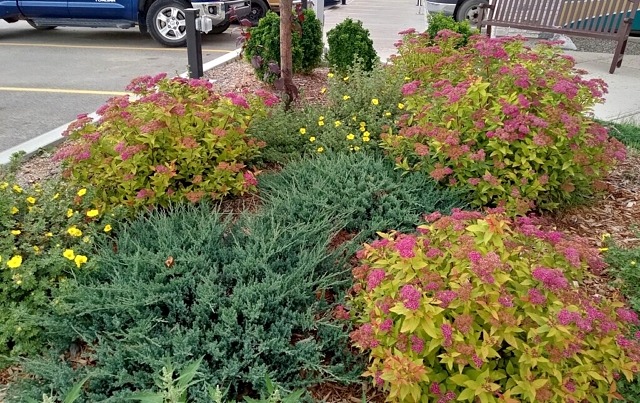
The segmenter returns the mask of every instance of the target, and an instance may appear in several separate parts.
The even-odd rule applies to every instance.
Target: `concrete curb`
[[[41,150],[56,146],[64,140],[63,133],[71,122],[69,122],[39,136],[26,141],[16,146],[10,148],[4,151],[0,152],[0,165],[4,165],[9,163],[12,156],[16,153],[24,151],[26,157],[31,157]],[[241,49],[237,49],[213,60],[203,64],[203,71],[208,71],[214,68],[231,62],[240,59]],[[184,78],[188,77],[188,71],[178,75]],[[95,112],[88,115],[94,119],[98,116]]]

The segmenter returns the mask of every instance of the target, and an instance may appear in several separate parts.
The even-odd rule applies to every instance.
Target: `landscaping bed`
[[[462,28],[462,35],[449,30],[423,35],[408,31],[391,66],[333,66],[295,77],[301,96],[286,110],[267,85],[256,79],[248,61],[236,61],[208,75],[214,81],[141,77],[129,87],[140,99],[114,98],[100,110],[100,122],[79,117],[54,161],[44,156],[19,164],[0,181],[1,255],[3,300],[0,334],[4,382],[11,382],[7,400],[80,401],[329,401],[596,401],[611,398],[635,400],[640,347],[637,326],[638,200],[640,127],[592,122],[583,113],[602,96],[602,82],[584,79],[571,70],[572,63],[546,44],[532,52],[516,40],[473,37]],[[47,183],[35,185],[61,165],[63,169]]]

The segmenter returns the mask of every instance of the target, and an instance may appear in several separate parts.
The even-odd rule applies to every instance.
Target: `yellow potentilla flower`
[[[366,122],[362,121],[359,123],[360,128],[361,127],[366,127]]]
[[[359,151],[360,149],[360,147],[359,146],[355,146],[354,149],[354,151]]]
[[[81,188],[83,189],[78,190],[77,195],[81,197],[85,195],[87,191],[85,188]]]
[[[34,197],[27,197],[27,199],[26,199],[28,203],[33,204],[35,204],[36,200]]]
[[[19,255],[14,255],[12,258],[7,261],[7,266],[12,269],[15,269],[20,267],[22,263],[22,257]]]
[[[343,101],[344,99],[345,101],[350,99],[351,97],[348,95],[344,95],[343,97]]]
[[[112,226],[110,224],[106,224],[103,230],[105,231],[103,232],[108,232],[112,230]]]
[[[17,193],[21,193],[23,190],[19,185],[15,185],[11,188]]]
[[[318,120],[318,126],[324,126],[324,121],[320,120],[319,122]]]
[[[15,214],[19,212],[19,209],[17,207],[13,206],[11,209],[11,214]]]
[[[387,112],[384,113],[384,116],[388,117],[391,116],[391,113],[387,111]]]
[[[304,128],[300,128],[299,130],[300,134],[304,135],[305,133],[306,135],[306,128],[302,127]]]
[[[309,138],[310,143],[311,142],[313,142],[317,139],[313,136]]]
[[[319,121],[323,121],[325,119],[324,116],[319,116],[318,119]]]
[[[90,243],[90,237],[88,236],[84,236],[86,237],[83,237],[82,241],[85,243]]]
[[[379,100],[376,98],[375,98],[371,100],[371,103],[374,105],[379,105]]]
[[[363,133],[364,138],[365,137],[366,137],[370,136],[370,132],[366,131]]]
[[[630,265],[633,266],[637,265],[636,264],[636,262],[637,261],[634,260],[630,261]]]
[[[52,198],[52,200],[55,200],[59,198],[59,193],[56,193]]]
[[[40,248],[36,245],[32,247],[34,248],[33,249],[36,253],[40,252]]]
[[[354,134],[350,133],[345,137],[349,140],[353,140],[355,138]]]
[[[318,153],[322,153],[324,150],[324,148],[322,147],[318,147],[317,150]]]
[[[343,78],[344,81],[348,81],[349,80],[349,76],[347,76]]]
[[[87,262],[87,257],[83,255],[76,255],[74,261],[77,267],[80,268],[81,265]]]
[[[52,237],[53,235],[53,233],[52,232],[48,232],[44,235],[47,237]]]
[[[399,109],[404,109],[405,105],[403,103],[399,103],[398,106]]]
[[[366,130],[366,128],[365,127],[361,127],[358,129],[362,132],[365,132]]]
[[[21,285],[22,283],[22,276],[18,273],[17,273],[12,276],[12,280],[17,284],[15,285]],[[16,330],[17,332],[21,331],[21,328],[18,327]]]
[[[603,233],[601,236],[601,240],[604,241],[609,238],[610,238],[611,235],[608,233]]]
[[[607,251],[610,249],[608,248],[599,248],[598,250],[602,252]]]
[[[406,81],[410,81],[411,79],[411,77],[405,76],[404,79]]]
[[[89,210],[86,214],[86,216],[91,218],[95,217],[99,215],[99,210],[95,209],[91,209],[93,210]]]
[[[352,118],[353,121],[356,121],[357,119],[358,118],[354,115]]]
[[[321,94],[324,94],[327,90],[326,86],[325,88],[324,86],[320,91]]]
[[[68,259],[70,260],[74,260],[75,256],[75,254],[73,250],[71,249],[67,249],[63,252],[63,256]]]
[[[20,235],[21,233],[21,231],[19,230],[11,230],[11,234],[14,235]]]
[[[336,128],[341,126],[342,124],[343,123],[339,120],[336,120],[334,123],[334,125]]]
[[[329,78],[333,78],[334,76],[334,74],[332,73],[328,73],[327,76]]]
[[[3,182],[1,183],[0,184],[0,190],[4,190],[5,189],[9,186],[8,182]]]
[[[363,136],[362,140],[365,142],[369,142],[370,140],[370,138],[366,136]]]
[[[75,226],[71,226],[67,231],[68,234],[74,237],[78,237],[82,236],[82,231]]]
[[[67,211],[66,216],[68,218],[72,217],[74,213],[72,209],[69,208]]]

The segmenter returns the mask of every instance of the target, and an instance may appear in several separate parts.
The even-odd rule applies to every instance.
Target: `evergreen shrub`
[[[453,17],[444,15],[443,13],[435,13],[429,15],[426,33],[433,40],[441,30],[448,30],[460,34],[459,41],[459,45],[462,46],[466,45],[470,36],[479,31],[476,29],[472,28],[468,20],[460,21],[455,21]],[[411,31],[405,31],[400,34],[406,34]]]
[[[331,68],[339,74],[344,75],[355,63],[360,62],[365,71],[371,70],[378,62],[378,56],[373,46],[373,42],[370,38],[370,34],[368,29],[364,28],[361,21],[354,21],[349,17],[327,32],[327,40],[328,46],[327,59]]]
[[[260,95],[233,93],[218,95],[209,81],[178,78],[167,79],[160,75],[136,78],[127,88],[137,97],[123,96],[112,98],[96,112],[101,117],[96,121],[83,114],[65,133],[69,139],[56,155],[66,168],[64,175],[70,183],[94,188],[99,206],[106,208],[121,204],[135,209],[165,207],[171,202],[186,201],[197,202],[204,198],[219,199],[229,195],[240,195],[255,188],[256,178],[246,165],[258,155],[262,144],[248,137],[245,132],[253,117],[265,113],[265,107],[278,101],[276,97],[263,91]]]
[[[421,214],[437,211],[448,213],[453,208],[466,206],[465,195],[460,192],[448,189],[439,189],[434,181],[418,173],[410,173],[405,175],[394,169],[393,165],[382,157],[363,153],[324,155],[314,158],[292,163],[278,173],[262,175],[259,187],[260,194],[276,215],[289,223],[304,221],[316,215],[323,216],[331,214],[344,230],[353,233],[359,233],[366,238],[374,236],[375,232],[396,228],[411,229],[419,222]]]
[[[244,46],[245,57],[252,64],[259,79],[266,82],[272,82],[280,77],[280,18],[276,13],[268,12],[266,16],[260,19],[257,26],[249,29],[249,34]],[[309,73],[314,69],[320,66],[323,49],[323,40],[322,27],[313,10],[308,9],[293,15],[292,28],[292,51],[293,73]]]
[[[444,30],[433,40],[417,34],[408,34],[394,61],[394,69],[414,80],[403,86],[407,115],[401,119],[399,131],[385,134],[383,147],[402,169],[422,171],[447,186],[464,187],[475,192],[474,205],[479,206],[504,205],[515,212],[523,213],[533,208],[554,209],[563,204],[576,202],[590,196],[603,186],[601,180],[625,154],[625,148],[620,142],[608,136],[606,129],[594,122],[585,114],[606,93],[606,84],[600,79],[585,79],[574,70],[575,61],[551,45],[542,44],[530,51],[519,38],[492,39],[481,36],[470,37],[468,46],[457,48],[460,34]]]
[[[19,400],[27,396],[39,397],[54,386],[60,388],[58,373],[66,373],[69,386],[90,373],[84,388],[84,401],[95,402],[109,398],[120,401],[136,391],[153,390],[155,376],[169,359],[174,368],[181,369],[203,356],[200,369],[204,382],[189,388],[189,395],[196,401],[207,401],[205,384],[221,387],[229,399],[255,395],[264,389],[267,376],[287,390],[306,386],[322,379],[354,379],[357,375],[349,375],[356,362],[347,348],[347,332],[334,324],[329,300],[320,295],[327,290],[347,287],[346,263],[337,251],[328,253],[327,244],[337,230],[328,215],[316,214],[311,220],[285,226],[273,212],[240,216],[234,225],[204,204],[198,207],[170,209],[166,214],[158,212],[137,220],[121,230],[116,245],[104,245],[96,259],[101,270],[78,278],[76,286],[60,301],[56,315],[46,322],[49,340],[57,348],[50,353],[55,358],[75,345],[80,358],[91,357],[91,366],[81,367],[70,375],[68,369],[52,370],[69,365],[58,360],[40,361],[27,366],[33,376],[14,388],[10,395]]]
[[[350,335],[354,344],[371,356],[366,374],[389,393],[389,400],[406,402],[447,401],[601,402],[621,397],[616,391],[616,380],[623,377],[630,381],[638,371],[640,356],[640,334],[632,331],[640,322],[636,313],[620,301],[596,295],[578,284],[592,275],[586,269],[601,270],[604,264],[597,250],[565,237],[562,233],[540,230],[531,218],[520,218],[513,222],[502,215],[454,211],[451,216],[429,215],[415,233],[388,232],[359,251],[360,264],[354,270],[354,296],[350,303],[351,315],[359,327]]]

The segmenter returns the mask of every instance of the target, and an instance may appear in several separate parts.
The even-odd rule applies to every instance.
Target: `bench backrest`
[[[566,31],[572,31],[600,33],[614,33],[617,28],[621,26],[623,19],[634,15],[640,0],[493,0],[489,2],[493,7],[492,20],[508,23],[513,23],[521,27],[534,29],[538,27],[554,27],[561,28]]]

